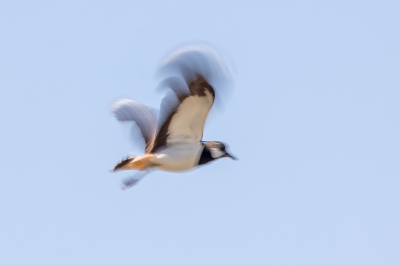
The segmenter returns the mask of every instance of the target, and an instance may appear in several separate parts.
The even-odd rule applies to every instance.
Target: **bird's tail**
[[[133,161],[136,157],[129,157],[125,159],[120,162],[113,168],[112,172],[113,172],[120,169],[125,166],[126,166]]]
[[[133,157],[129,157],[119,163],[114,167],[113,171],[115,171],[119,169],[124,170],[138,170],[142,171],[146,170],[153,165],[149,161],[156,155],[152,154],[144,154],[146,155],[142,155]]]

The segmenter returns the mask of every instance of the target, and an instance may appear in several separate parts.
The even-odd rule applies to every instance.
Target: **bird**
[[[191,45],[179,48],[169,54],[159,68],[157,74],[167,75],[161,82],[159,87],[170,89],[162,101],[158,119],[153,108],[147,107],[132,99],[123,98],[116,101],[112,104],[111,109],[118,121],[131,122],[139,128],[145,144],[143,155],[130,156],[116,164],[112,171],[127,170],[139,170],[135,176],[124,181],[123,190],[135,185],[151,170],[158,170],[170,172],[185,172],[206,164],[221,158],[230,158],[234,160],[238,159],[227,151],[227,145],[219,141],[203,141],[203,128],[209,112],[213,105],[217,94],[219,95],[212,84],[222,84],[221,80],[225,81],[229,79],[229,72],[226,65],[218,53],[208,46]]]

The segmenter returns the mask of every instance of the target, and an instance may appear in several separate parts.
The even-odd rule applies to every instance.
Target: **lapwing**
[[[211,48],[194,46],[181,48],[171,54],[160,67],[159,73],[170,74],[161,83],[160,87],[171,89],[162,102],[158,121],[153,110],[131,99],[119,99],[112,106],[112,111],[118,121],[130,121],[137,125],[143,137],[145,144],[144,155],[131,156],[123,160],[114,167],[112,171],[123,170],[140,170],[135,176],[125,181],[123,188],[128,188],[134,185],[151,170],[159,170],[171,172],[182,172],[187,171],[221,158],[237,159],[227,152],[225,143],[215,141],[202,141],[204,124],[216,97],[216,92],[212,82],[222,85],[221,80],[227,79],[227,67],[216,53]]]

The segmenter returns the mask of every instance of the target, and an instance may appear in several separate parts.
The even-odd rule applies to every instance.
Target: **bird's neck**
[[[216,159],[212,157],[210,150],[207,146],[203,144],[204,149],[203,150],[200,157],[198,165],[202,165],[214,160]]]

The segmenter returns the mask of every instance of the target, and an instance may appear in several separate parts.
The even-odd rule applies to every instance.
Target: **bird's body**
[[[124,99],[117,101],[112,108],[117,120],[135,122],[140,129],[146,144],[145,154],[127,158],[115,166],[113,170],[137,170],[144,171],[153,169],[171,172],[183,172],[222,157],[233,157],[226,152],[224,143],[218,142],[202,142],[204,124],[208,114],[214,102],[215,92],[209,81],[219,70],[216,59],[205,51],[187,50],[177,54],[164,66],[178,70],[178,76],[169,77],[162,83],[174,91],[174,101],[164,101],[164,110],[168,110],[163,114],[166,120],[161,123],[151,114],[150,110],[134,100]],[[127,187],[138,181],[134,179],[124,183]]]
[[[150,162],[156,169],[165,171],[174,172],[180,172],[189,170],[197,166],[198,164],[201,153],[204,147],[199,143],[178,143],[160,150]]]
[[[189,144],[183,143],[179,143],[161,150],[156,154],[147,154],[128,158],[124,160],[115,167],[114,170],[120,169],[121,170],[139,170],[143,171],[152,168],[165,171],[172,172],[181,172],[189,170],[193,168],[198,165],[200,158],[201,153],[204,147],[198,143],[193,143]]]

